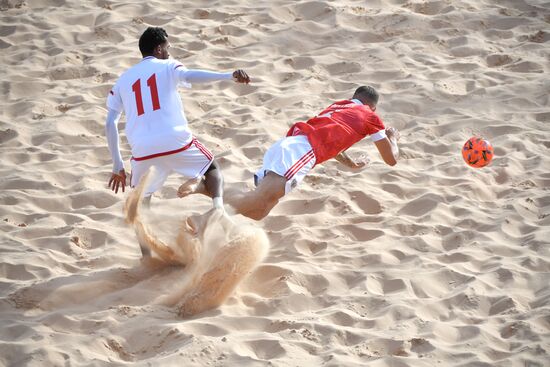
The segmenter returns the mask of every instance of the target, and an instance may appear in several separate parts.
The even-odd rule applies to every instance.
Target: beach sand
[[[137,1],[1,0],[0,9],[0,366],[272,366],[473,367],[494,366],[541,367],[550,365],[550,26],[550,2],[542,0],[430,1],[405,0],[339,1],[273,0]],[[184,267],[143,264],[134,230],[124,222],[123,205],[128,193],[116,195],[106,187],[112,166],[104,131],[107,93],[121,73],[141,59],[136,41],[147,26],[163,26],[170,36],[172,56],[191,68],[220,71],[247,70],[253,81],[247,86],[228,81],[198,85],[180,91],[192,131],[217,156],[227,184],[248,188],[267,148],[285,134],[290,124],[313,116],[334,101],[349,98],[359,85],[371,84],[382,94],[377,111],[386,124],[401,130],[401,157],[395,168],[384,164],[368,138],[350,149],[350,155],[365,153],[372,162],[363,171],[352,171],[331,160],[319,166],[260,223],[235,216],[237,222],[265,231],[270,247],[266,257],[220,307],[189,317],[179,317],[177,308],[154,301],[170,294],[185,275]],[[187,216],[204,212],[212,205],[205,196],[175,197],[180,178],[172,176],[152,201],[151,227],[169,243],[178,234],[174,226]],[[465,165],[460,153],[463,143],[472,135],[485,136],[495,147],[495,158],[489,167],[474,170]],[[128,168],[129,148],[122,132],[122,152]]]

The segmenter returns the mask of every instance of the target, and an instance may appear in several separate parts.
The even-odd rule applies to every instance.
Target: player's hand
[[[360,156],[354,159],[350,159],[348,165],[349,168],[354,169],[361,169],[367,166],[369,162],[369,160],[367,156],[363,154],[360,155]]]
[[[114,173],[113,172],[110,179],[108,185],[111,190],[115,192],[115,194],[118,193],[119,188],[120,190],[121,188],[123,193],[125,191],[126,181],[126,174],[124,169],[121,169],[118,174]]]
[[[242,83],[247,84],[250,82],[250,78],[246,72],[243,70],[239,69],[233,72],[233,79],[238,83]]]
[[[386,130],[386,135],[391,141],[392,139],[399,140],[400,138],[400,134],[398,130],[396,128],[392,127],[388,127]]]

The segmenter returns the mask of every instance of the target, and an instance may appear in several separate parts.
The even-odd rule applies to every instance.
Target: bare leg
[[[207,193],[205,182],[203,176],[195,179],[191,179],[182,184],[178,189],[177,193],[178,197],[182,198],[189,195],[196,194],[201,194],[209,196],[208,191]]]
[[[138,241],[142,255],[142,257],[146,258],[151,256],[151,251],[149,247],[146,243],[142,238],[144,238],[142,236],[138,236]],[[144,196],[142,200],[142,204],[145,208],[149,209],[152,196],[152,195],[148,196]],[[138,218],[139,224],[142,226],[139,216]]]
[[[204,183],[206,191],[206,195],[207,195],[213,198],[219,197],[223,197],[223,177],[221,171],[218,166],[216,162],[214,161],[207,170],[205,174]]]
[[[286,182],[285,178],[273,172],[268,172],[255,190],[247,192],[244,192],[233,189],[226,190],[225,200],[229,204],[239,213],[252,219],[256,220],[260,220],[267,216],[271,210],[279,201],[284,195]]]
[[[202,194],[211,197],[211,198],[223,196],[223,177],[217,163],[214,161],[209,168],[203,177],[200,177],[195,179],[191,179],[182,184],[178,189],[178,197],[182,198],[189,195],[196,194]]]
[[[286,182],[285,178],[273,172],[268,172],[257,188],[252,191],[244,192],[235,188],[226,188],[224,197],[226,202],[234,208],[236,212],[252,219],[259,220],[263,219],[284,195]],[[205,180],[199,179],[194,179],[188,181],[180,186],[178,190],[178,196],[183,197],[193,194],[202,194],[213,198],[207,187]]]
[[[126,222],[135,226],[136,226],[138,221],[141,225],[140,210],[142,205],[149,209],[152,195],[142,197],[146,185],[148,181],[149,171],[141,178],[141,179],[137,187],[133,188],[126,201],[125,206]],[[146,242],[142,240],[142,236],[138,236],[138,241],[143,258],[150,258],[151,254],[151,251]]]

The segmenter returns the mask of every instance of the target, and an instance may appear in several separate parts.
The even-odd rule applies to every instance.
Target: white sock
[[[223,198],[221,197],[214,197],[213,200],[213,207],[217,209],[223,209]]]

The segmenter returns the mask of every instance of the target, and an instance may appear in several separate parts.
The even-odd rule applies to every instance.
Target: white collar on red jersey
[[[364,104],[358,99],[351,99],[351,101],[357,104],[362,105]]]

